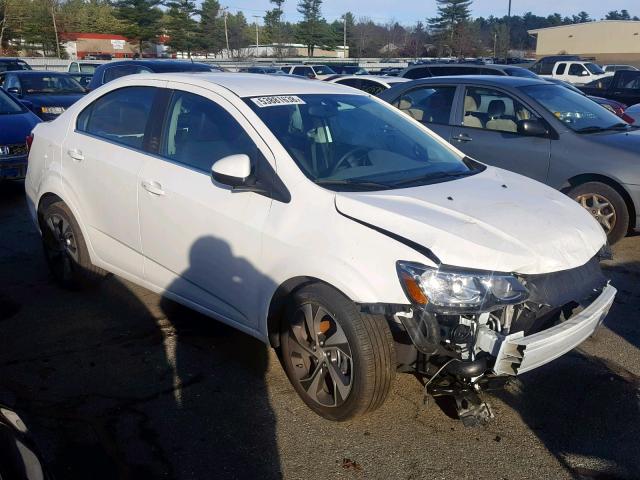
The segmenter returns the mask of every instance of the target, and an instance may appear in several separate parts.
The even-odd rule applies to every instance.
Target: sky
[[[413,24],[418,20],[423,20],[434,16],[436,12],[436,0],[398,0],[394,2],[389,0],[324,0],[322,7],[323,16],[330,21],[337,19],[346,11],[351,11],[357,17],[368,17],[377,22],[383,23],[393,20],[403,24]],[[512,14],[522,14],[528,11],[544,16],[557,12],[564,16],[575,14],[583,10],[588,12],[593,18],[600,19],[609,11],[615,9],[627,9],[631,15],[640,15],[640,0],[617,0],[613,1],[593,0],[512,0]],[[251,22],[253,15],[264,16],[264,11],[273,7],[268,0],[220,0],[221,5],[229,7],[232,12],[242,10]],[[505,16],[508,8],[508,0],[474,0],[472,7],[472,16]],[[290,21],[299,20],[299,15],[296,11],[297,0],[285,0],[284,8],[286,19]]]

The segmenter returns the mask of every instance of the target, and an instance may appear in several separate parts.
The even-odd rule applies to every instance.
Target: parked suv
[[[285,73],[305,77],[322,80],[336,74],[336,72],[330,67],[326,65],[295,65],[291,66],[284,66],[280,69]]]
[[[541,74],[540,77],[549,77],[578,85],[582,85],[613,75],[613,72],[606,73],[599,65],[591,62],[577,61],[562,61],[555,64],[550,74]]]
[[[474,159],[519,173],[548,184],[575,199],[601,223],[612,244],[640,225],[640,171],[637,167],[640,157],[640,131],[623,121],[613,113],[584,96],[565,87],[542,80],[521,78],[468,76],[468,77],[424,79],[396,85],[378,95],[430,128]]]
[[[477,393],[487,386],[497,387],[511,376],[537,368],[573,348],[595,331],[613,302],[615,291],[600,271],[599,260],[605,253],[606,238],[600,226],[579,205],[553,189],[521,176],[474,161],[407,116],[374,97],[348,87],[300,79],[225,73],[221,74],[152,74],[118,79],[91,93],[52,123],[36,126],[26,182],[29,209],[40,231],[51,272],[64,286],[86,286],[110,271],[256,337],[278,349],[288,377],[306,405],[325,418],[341,421],[378,408],[385,400],[397,370],[418,373],[430,379],[426,390],[433,395],[456,395],[465,423],[487,418],[490,412]]]

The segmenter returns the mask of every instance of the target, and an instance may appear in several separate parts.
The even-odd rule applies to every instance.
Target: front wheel
[[[623,238],[627,234],[629,227],[629,212],[625,202],[621,195],[612,187],[603,183],[597,182],[588,182],[577,186],[569,191],[568,195],[582,205],[600,224],[607,235],[610,244],[614,244]]]
[[[293,294],[288,304],[280,333],[282,361],[286,372],[295,389],[305,403],[314,411],[326,419],[337,421],[343,421],[374,410],[382,405],[390,390],[395,373],[395,356],[393,340],[388,325],[383,317],[362,314],[351,300],[327,285],[313,284],[302,288]]]

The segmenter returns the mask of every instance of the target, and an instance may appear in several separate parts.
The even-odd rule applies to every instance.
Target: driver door
[[[259,272],[262,230],[273,199],[251,192],[238,193],[211,180],[211,167],[215,161],[232,154],[246,154],[255,162],[275,163],[270,151],[235,107],[221,97],[207,90],[191,86],[189,92],[179,90],[180,84],[170,85],[174,90],[168,105],[159,152],[146,163],[139,176],[139,208],[145,278],[156,287],[186,301],[196,308],[204,309],[236,324],[256,329],[259,307],[257,294],[269,280]]]

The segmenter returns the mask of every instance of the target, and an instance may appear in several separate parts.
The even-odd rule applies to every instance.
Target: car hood
[[[33,128],[40,120],[37,116],[30,112],[25,112],[25,113],[6,115],[0,115],[0,145],[24,144],[27,136]]]
[[[632,153],[633,153],[635,158],[640,151],[640,129],[624,132],[612,131],[600,133],[581,135],[587,142],[610,147]]]
[[[539,274],[569,269],[583,265],[595,255],[607,241],[601,226],[579,205],[564,195],[542,184],[505,170],[489,167],[484,171],[471,177],[420,187],[374,192],[338,192],[335,199],[336,209],[342,214],[355,220],[404,238],[431,250],[443,264],[467,268],[526,274]]]
[[[33,103],[35,107],[46,106],[58,106],[67,108],[83,97],[85,94],[62,94],[58,95],[52,94],[33,94],[31,95],[24,95],[24,99]]]

